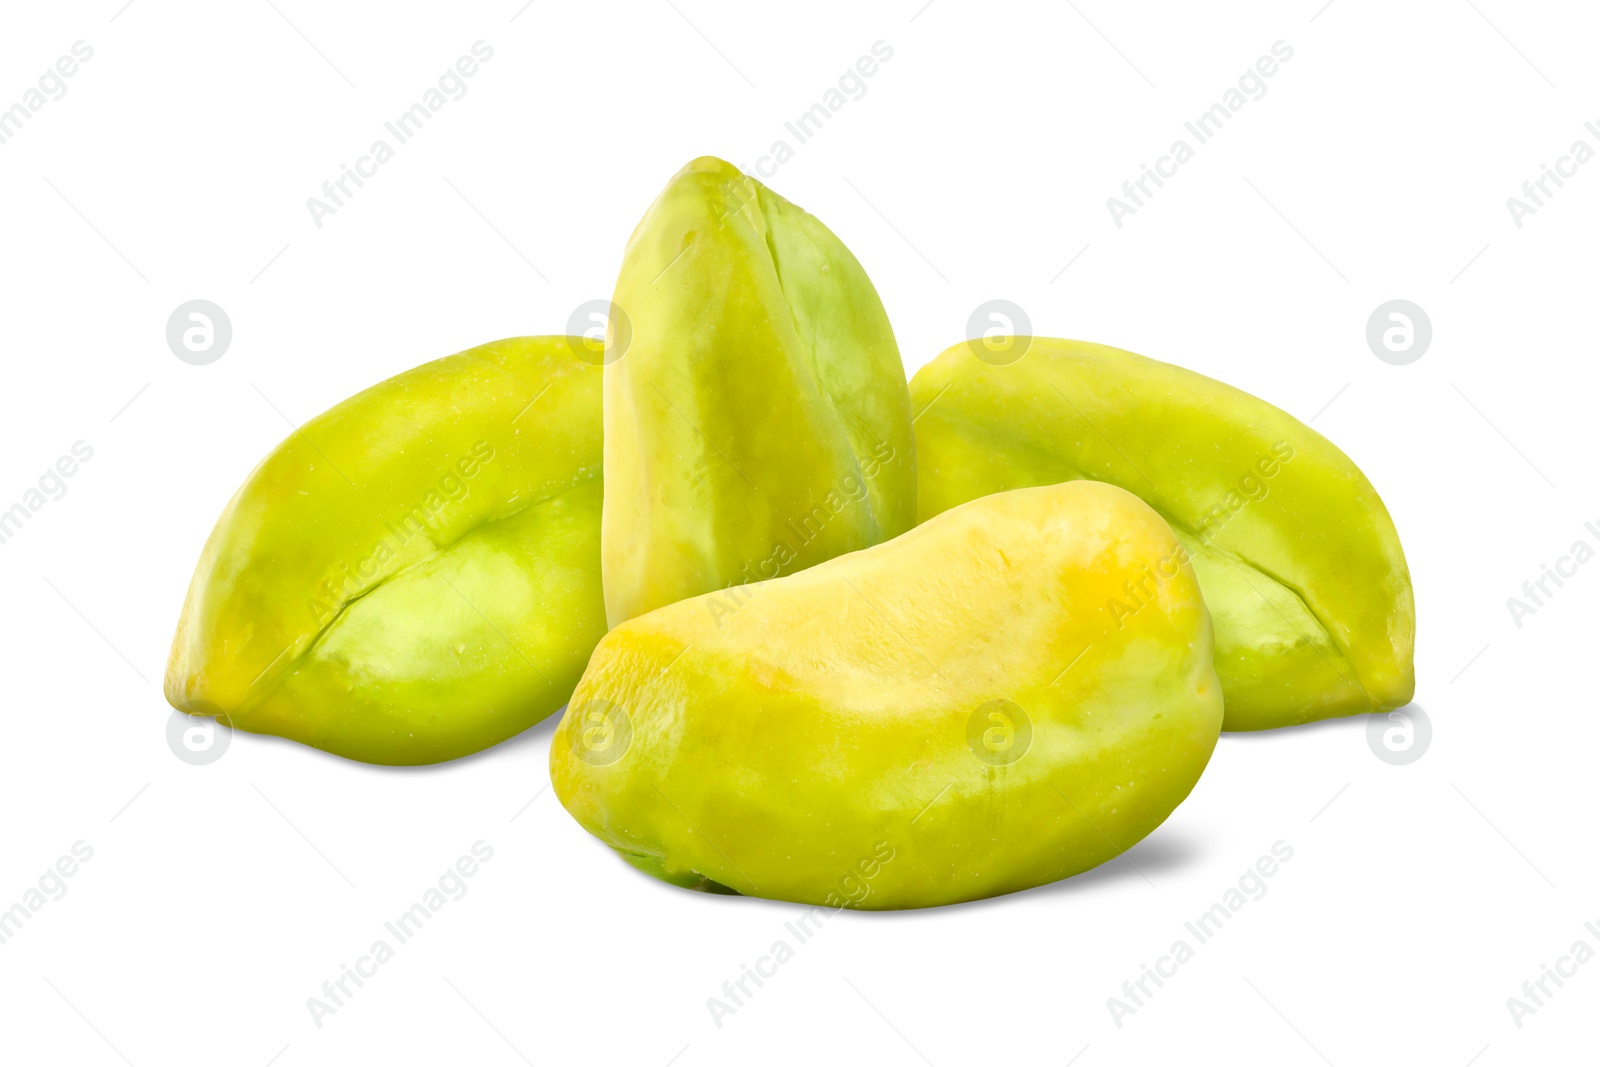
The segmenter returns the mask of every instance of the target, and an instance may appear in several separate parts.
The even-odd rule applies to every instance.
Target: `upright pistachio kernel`
[[[852,254],[820,221],[722,161],[705,156],[678,172],[648,211],[629,242],[613,300],[631,325],[630,344],[605,370],[605,502],[602,539],[606,612],[611,625],[687,597],[775,577],[893,537],[914,524],[915,460],[904,370],[887,316],[867,275]]]

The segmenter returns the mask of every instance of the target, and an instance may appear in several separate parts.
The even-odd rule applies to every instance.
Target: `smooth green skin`
[[[1256,730],[1401,707],[1413,697],[1414,606],[1409,572],[1393,522],[1377,493],[1355,464],[1329,441],[1288,414],[1248,394],[1190,371],[1113,348],[1084,342],[1035,337],[1014,339],[1026,351],[1017,361],[999,366],[978,357],[971,342],[954,345],[918,372],[912,382],[919,465],[919,511],[924,520],[974,497],[1018,487],[1089,478],[1115,484],[1141,496],[1173,526],[1189,552],[1216,627],[1216,669],[1226,697],[1225,731]]]
[[[1169,527],[1139,499],[1111,485],[1077,482],[994,495],[952,509],[892,541],[743,589],[737,611],[722,613],[716,593],[676,603],[622,624],[602,639],[551,743],[551,776],[556,795],[580,824],[642,870],[673,884],[835,907],[894,909],[948,904],[1024,889],[1091,869],[1145,838],[1187,796],[1214,750],[1222,720],[1222,693],[1212,665],[1211,626],[1198,586]],[[1144,566],[1169,573],[1148,607],[1116,625],[1105,601]],[[1032,724],[1031,746],[1017,749],[1018,715],[1009,741],[980,709],[994,700],[1010,700]],[[1021,758],[995,765],[975,753],[991,735],[990,751]]]
[[[611,625],[696,594],[785,574],[898,535],[915,522],[915,459],[904,370],[887,316],[866,273],[848,250],[822,223],[721,160],[704,156],[680,170],[656,200],[631,237],[613,298],[631,323],[632,342],[605,370],[605,501],[602,538],[606,612]]]
[[[183,711],[220,717],[238,729],[284,736],[349,758],[383,764],[427,764],[473,753],[518,733],[564,705],[605,625],[599,568],[601,488],[601,370],[574,354],[583,338],[531,337],[499,341],[426,364],[381,383],[312,419],[266,456],[230,501],[204,547],[174,639],[165,685],[168,701]]]

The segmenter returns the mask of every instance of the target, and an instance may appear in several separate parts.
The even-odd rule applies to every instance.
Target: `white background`
[[[731,0],[325,5],[298,0],[102,0],[6,7],[0,29],[0,107],[11,105],[79,39],[95,54],[0,152],[4,366],[0,507],[16,502],[79,439],[95,455],[0,553],[0,635],[9,712],[0,752],[0,909],[14,904],[80,839],[94,855],[0,952],[0,1059],[81,1064],[616,1063],[1132,1064],[1174,1062],[1482,1065],[1593,1060],[1600,961],[1586,965],[1518,1028],[1505,1002],[1600,920],[1594,829],[1597,562],[1516,626],[1505,603],[1596,521],[1593,304],[1600,161],[1585,168],[1519,229],[1504,202],[1600,118],[1596,14],[1582,5],[1482,1],[1172,4],[957,2],[746,4]],[[1026,307],[1037,333],[1104,341],[1203,371],[1313,421],[1368,473],[1397,521],[1416,583],[1418,700],[1435,727],[1429,751],[1406,767],[1375,758],[1362,719],[1223,740],[1192,797],[1123,863],[1011,898],[915,913],[839,915],[719,1028],[705,1002],[785,934],[794,905],[684,893],[632,872],[568,818],[547,788],[550,722],[481,756],[430,769],[382,770],[242,733],[216,764],[190,767],[168,750],[160,675],[191,568],[219,509],[253,464],[297,423],[398,370],[504,335],[563,332],[574,306],[609,294],[626,237],[660,186],[687,160],[709,152],[749,166],[781,137],[797,150],[769,184],[826,221],[868,268],[895,324],[908,373],[963,336],[971,309],[996,296]],[[480,38],[495,54],[430,124],[319,229],[304,204]],[[495,853],[453,903],[319,1029],[305,1004],[481,838]],[[1105,204],[1280,39],[1295,50],[1267,87],[1120,229]],[[1119,1028],[1106,1004],[1280,839],[1295,855],[1214,940]],[[1367,316],[1391,298],[1415,300],[1433,320],[1432,347],[1408,367],[1380,363],[1364,341]],[[221,304],[233,323],[232,347],[209,367],[180,363],[164,340],[168,314],[195,297]],[[809,144],[783,130],[880,39],[894,55]]]

